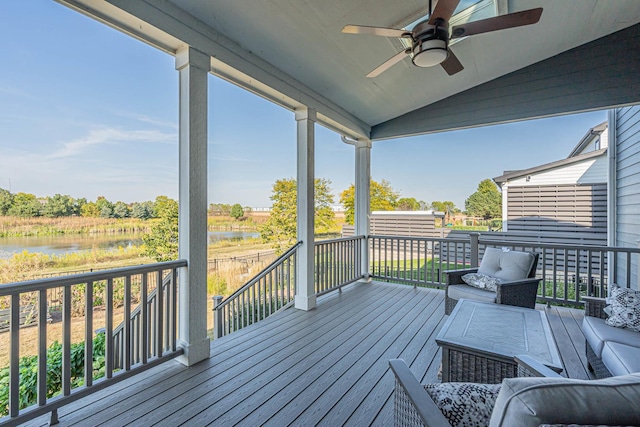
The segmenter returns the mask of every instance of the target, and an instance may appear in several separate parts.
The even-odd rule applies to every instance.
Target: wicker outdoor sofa
[[[529,308],[535,308],[538,289],[541,279],[535,278],[539,254],[534,252],[503,251],[495,248],[486,248],[481,264],[478,268],[446,271],[447,277],[445,292],[445,314],[449,315],[453,310],[459,299],[463,298]],[[463,276],[472,273],[479,273],[505,280],[495,283],[496,291],[481,289],[469,285],[463,280]],[[504,265],[508,262],[512,265]]]
[[[421,385],[404,361],[400,359],[390,360],[389,364],[396,378],[394,409],[394,427],[424,426],[429,427],[449,427],[455,425],[500,427],[579,426],[631,426],[640,424],[640,373],[597,380],[575,380],[565,378],[528,356],[516,356],[519,378],[507,378],[500,384],[449,383]]]
[[[589,368],[593,371],[596,378],[605,378],[614,375],[622,375],[635,372],[640,372],[640,333],[630,329],[611,326],[604,323],[608,316],[605,310],[607,302],[604,298],[588,297],[583,297],[585,305],[585,316],[583,320],[582,329],[586,339],[586,354]]]

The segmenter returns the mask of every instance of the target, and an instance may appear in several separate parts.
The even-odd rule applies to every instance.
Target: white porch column
[[[314,147],[316,112],[307,108],[295,110],[295,117],[297,124],[297,230],[298,240],[303,242],[298,250],[297,261],[297,286],[295,298],[295,307],[304,310],[312,310],[316,305],[316,300],[314,278],[314,181],[315,177],[314,166]]]
[[[179,258],[188,260],[187,270],[179,275],[179,305],[178,310],[179,316],[178,345],[184,349],[184,353],[178,360],[182,363],[189,366],[209,357],[210,347],[206,324],[207,314],[207,117],[207,80],[210,69],[210,57],[190,47],[186,47],[176,54],[176,68],[179,72]]]
[[[355,189],[354,212],[355,236],[368,236],[370,233],[370,225],[369,221],[370,215],[370,165],[372,142],[368,139],[358,139],[354,144],[356,152],[355,155]],[[361,269],[367,279],[370,273],[369,266],[369,246],[366,239],[362,245],[362,252]]]
[[[502,195],[502,231],[507,233],[508,229],[508,190],[509,184],[506,182],[501,185]]]

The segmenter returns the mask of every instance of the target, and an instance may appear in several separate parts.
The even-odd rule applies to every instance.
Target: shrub
[[[20,400],[19,404],[20,410],[36,403],[37,399],[37,386],[38,356],[23,356],[19,361],[20,383]],[[47,397],[50,398],[60,394],[62,387],[62,344],[55,340],[47,350]],[[84,342],[80,342],[71,345],[70,355],[71,363],[71,379],[72,387],[82,386],[84,382]],[[103,378],[105,363],[104,357],[105,351],[105,333],[100,333],[93,339],[93,379]],[[0,369],[0,416],[9,415],[9,366]]]

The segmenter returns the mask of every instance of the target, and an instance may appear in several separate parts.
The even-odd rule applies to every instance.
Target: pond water
[[[15,253],[19,253],[25,250],[34,253],[43,253],[49,255],[57,255],[90,250],[94,247],[98,249],[112,249],[142,244],[142,234],[101,234],[91,235],[83,234],[81,235],[64,235],[42,236],[12,237],[0,238],[0,259],[10,258]],[[208,231],[209,244],[225,240],[239,241],[241,240],[260,237],[260,233],[252,231]]]

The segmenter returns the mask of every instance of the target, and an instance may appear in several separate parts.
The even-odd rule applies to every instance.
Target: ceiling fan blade
[[[441,19],[448,22],[458,5],[461,0],[438,0],[434,9],[429,18],[428,24],[433,25],[437,19]]]
[[[410,52],[410,49],[406,49],[406,50],[398,52],[398,53],[370,72],[366,77],[370,78],[374,78],[394,65],[404,59],[406,55]]]
[[[368,26],[350,25],[346,25],[342,30],[343,33],[350,34],[366,34],[387,37],[411,37],[411,33],[405,30],[394,29],[392,28],[374,27]]]
[[[440,64],[447,73],[449,75],[453,75],[463,70],[464,68],[458,59],[449,48],[448,53],[449,53],[447,59]]]
[[[541,8],[532,9],[499,16],[482,20],[467,23],[463,25],[454,26],[451,31],[451,39],[483,33],[510,28],[533,24],[537,23],[541,16],[543,9]]]

